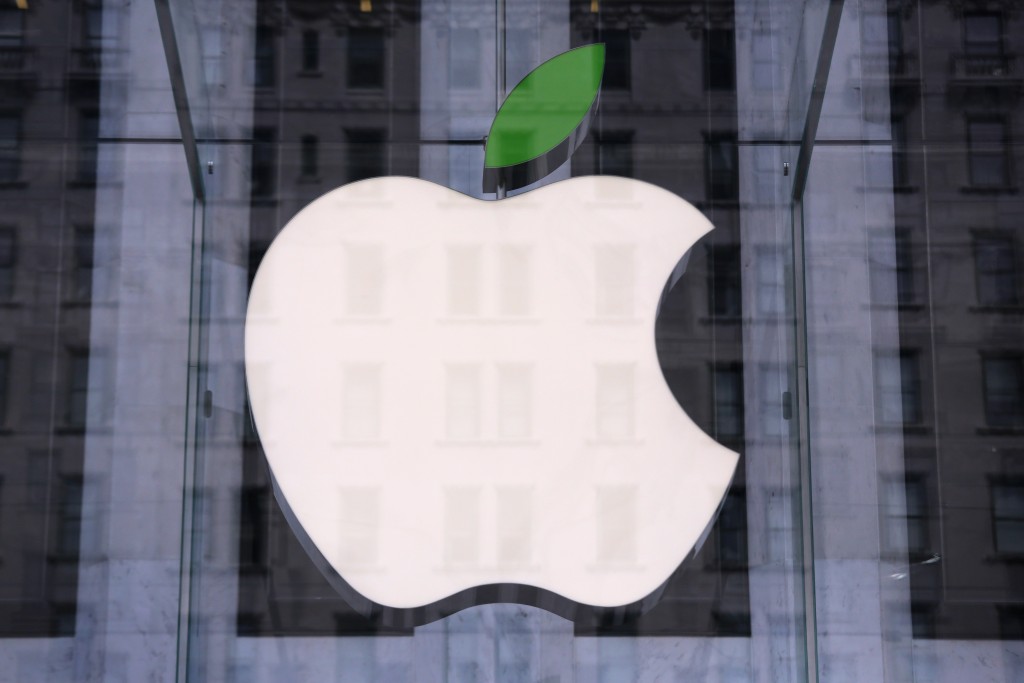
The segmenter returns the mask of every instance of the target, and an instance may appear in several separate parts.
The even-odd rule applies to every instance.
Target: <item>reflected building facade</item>
[[[0,662],[20,680],[165,680],[181,666],[193,680],[317,680],[343,674],[364,680],[626,680],[1015,681],[1024,676],[1024,295],[1022,291],[1024,14],[1012,1],[698,2],[391,0],[251,0],[59,3],[0,1]],[[596,173],[651,182],[692,202],[716,227],[684,257],[666,285],[654,338],[667,383],[693,422],[742,456],[737,476],[703,545],[669,580],[655,608],[638,617],[581,608],[573,621],[516,605],[482,606],[414,630],[387,626],[351,610],[313,564],[280,510],[246,402],[241,349],[246,293],[263,255],[282,227],[311,200],[340,185],[386,174],[424,178],[482,200],[483,145],[500,100],[534,67],[568,48],[603,41],[607,60],[598,115],[573,159],[539,184]],[[467,530],[473,507],[453,500],[452,526]]]

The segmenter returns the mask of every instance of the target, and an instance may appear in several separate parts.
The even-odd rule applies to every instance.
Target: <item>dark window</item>
[[[255,197],[266,197],[272,195],[275,187],[276,157],[275,141],[276,135],[272,128],[261,127],[254,129],[251,165],[251,194]]]
[[[879,423],[887,425],[910,424],[920,423],[922,419],[922,398],[919,353],[911,350],[901,350],[897,353],[881,353],[876,356],[875,370],[876,374],[876,418]]]
[[[89,389],[89,351],[82,349],[71,350],[69,357],[67,384],[66,423],[68,427],[76,429],[83,429],[86,425]]]
[[[887,551],[901,554],[905,550],[913,561],[928,553],[929,547],[927,492],[924,478],[919,475],[909,474],[903,479],[885,480],[884,501],[886,506],[885,517],[884,540]],[[905,530],[906,537],[904,546],[903,534]]]
[[[737,363],[729,363],[715,366],[713,370],[714,412],[715,434],[719,437],[741,437],[744,432],[744,413],[743,374],[742,365]]]
[[[22,46],[24,34],[24,27],[23,18],[26,11],[11,7],[0,8],[0,51],[4,48],[19,48]]]
[[[995,546],[996,552],[1001,554],[1024,555],[1024,482],[1001,482],[992,484],[992,512]]]
[[[892,116],[891,121],[892,151],[893,181],[893,186],[897,188],[906,188],[909,184],[908,161],[906,120],[905,116]]]
[[[301,153],[300,168],[300,172],[303,177],[314,177],[318,175],[319,171],[318,146],[318,137],[311,135],[304,135],[301,140],[300,155]]]
[[[1005,605],[998,607],[1000,636],[1002,640],[1024,640],[1024,606],[1019,605]]]
[[[621,132],[604,132],[595,136],[598,147],[598,174],[607,175],[631,178],[634,174],[632,133],[627,131]]]
[[[9,226],[0,226],[0,301],[7,301],[13,297],[16,256],[16,240],[14,227]]]
[[[386,159],[385,136],[384,131],[377,129],[354,129],[346,131],[348,150],[347,165],[349,182],[353,181],[386,175]]]
[[[99,113],[95,110],[90,109],[80,111],[78,121],[77,153],[75,178],[77,182],[89,184],[94,183],[97,177],[99,125]]]
[[[101,4],[88,5],[84,10],[82,25],[82,33],[83,45],[88,48],[99,49],[103,47],[104,40],[103,23],[103,8]]]
[[[476,88],[480,86],[481,61],[481,47],[479,31],[473,28],[456,28],[450,32],[450,83],[453,88]]]
[[[302,71],[313,72],[320,70],[320,48],[319,33],[315,30],[305,30],[302,34]]]
[[[742,305],[741,286],[741,269],[740,248],[735,245],[716,245],[709,248],[709,261],[708,302],[710,314],[714,316],[731,317],[740,317]]]
[[[629,31],[624,29],[607,29],[600,32],[600,40],[605,46],[605,68],[602,83],[602,88],[612,90],[628,90],[631,86],[631,37]]]
[[[989,235],[975,235],[974,242],[974,253],[978,301],[981,305],[1000,306],[1011,306],[1017,304],[1017,278],[1013,238],[1009,235]]]
[[[704,79],[705,88],[709,90],[735,90],[735,54],[734,33],[732,29],[712,28],[704,32],[705,45],[704,56],[705,60]]]
[[[903,71],[903,36],[902,19],[899,11],[888,12],[886,19],[886,23],[888,43],[888,51],[890,62],[890,70],[895,73],[899,73]]]
[[[58,522],[56,538],[56,555],[61,561],[75,560],[79,554],[79,544],[82,514],[82,498],[83,482],[81,476],[75,475],[60,476],[58,491]]]
[[[734,487],[727,495],[722,507],[718,520],[719,560],[722,567],[728,569],[744,569],[747,564],[747,516],[745,494],[743,490]]]
[[[872,302],[876,304],[892,304],[904,305],[913,303],[915,298],[914,265],[913,252],[910,231],[905,228],[896,228],[893,232],[883,231],[872,235],[870,239],[870,257]],[[895,293],[891,290],[895,286]]]
[[[6,421],[7,401],[9,390],[8,386],[10,369],[10,353],[6,350],[0,350],[0,426],[4,425]]]
[[[74,231],[72,277],[70,298],[76,301],[88,301],[92,294],[94,259],[94,232],[92,228],[78,227]]]
[[[20,173],[21,149],[21,112],[9,112],[0,112],[0,183],[17,181]]]
[[[276,59],[275,36],[272,28],[265,26],[258,26],[256,31],[253,78],[253,84],[257,87],[270,87],[275,84],[276,76]]]
[[[240,541],[239,564],[241,573],[267,572],[269,554],[267,546],[269,535],[269,492],[266,486],[244,486],[241,492],[242,522],[240,530]]]
[[[985,412],[987,425],[996,428],[1017,428],[1024,427],[1024,372],[1021,355],[1007,355],[982,358]]]
[[[964,52],[972,56],[997,56],[1003,54],[1003,40],[1002,19],[1000,15],[993,13],[972,13],[964,16]]]
[[[969,118],[967,123],[969,176],[971,185],[979,187],[1006,187],[1009,183],[1009,162],[1007,154],[1007,125],[1002,118]]]
[[[348,41],[348,64],[347,77],[349,86],[355,88],[382,88],[384,84],[385,64],[385,43],[383,30],[371,28],[354,28],[349,30]]]
[[[705,167],[709,200],[735,200],[738,196],[738,161],[736,140],[735,136],[715,134],[709,137],[705,147]]]

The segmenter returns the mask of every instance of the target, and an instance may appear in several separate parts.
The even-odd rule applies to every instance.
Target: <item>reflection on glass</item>
[[[634,312],[635,286],[635,251],[633,245],[603,245],[595,248],[595,313],[598,318],[630,317]]]
[[[381,405],[382,401],[381,370],[380,365],[350,365],[344,369],[344,381],[341,423],[343,438],[347,440],[372,440],[381,437]]]
[[[477,488],[446,490],[444,497],[444,521],[445,535],[444,558],[445,564],[450,566],[474,565],[479,561],[480,545],[479,535],[480,493]]]
[[[445,368],[446,424],[446,435],[448,439],[459,440],[476,439],[480,437],[481,427],[481,369],[479,365],[466,364],[450,365]]]
[[[636,526],[635,522],[637,500],[635,488],[628,485],[603,486],[596,491],[597,513],[596,517],[597,531],[596,559],[598,563],[609,564],[629,564],[635,561],[637,549]]]
[[[603,364],[595,367],[596,381],[596,435],[599,439],[612,441],[632,439],[635,433],[634,367],[630,364]]]
[[[498,437],[508,439],[525,439],[531,437],[533,406],[533,369],[530,365],[520,364],[505,364],[498,367]]]

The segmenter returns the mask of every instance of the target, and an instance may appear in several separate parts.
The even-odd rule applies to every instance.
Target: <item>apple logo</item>
[[[527,602],[565,615],[579,605],[609,608],[648,603],[711,527],[739,458],[691,422],[669,390],[659,364],[653,336],[659,301],[679,260],[713,226],[696,208],[670,192],[630,178],[577,177],[496,202],[478,200],[426,181],[403,177],[374,178],[340,187],[311,202],[284,227],[260,264],[252,286],[245,324],[245,367],[251,409],[281,506],[306,549],[354,609],[413,626],[483,602]],[[604,48],[590,45],[565,53],[537,68],[510,94],[490,133],[488,149],[509,121],[515,142],[489,157],[485,183],[519,188],[576,148],[597,98]],[[572,101],[546,120],[531,113],[561,96]],[[578,75],[568,87],[564,70]]]

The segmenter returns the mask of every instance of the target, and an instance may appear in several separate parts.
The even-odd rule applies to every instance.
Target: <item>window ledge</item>
[[[1024,426],[1012,427],[1014,426],[1002,427],[996,427],[987,426],[976,428],[976,434],[984,436],[1013,436],[1024,435]]]
[[[918,423],[903,424],[899,423],[884,423],[875,425],[875,430],[877,433],[894,434],[907,434],[916,435],[927,434],[932,430],[928,424]]]
[[[1024,313],[1024,306],[1017,304],[1012,305],[980,305],[970,306],[968,310],[971,312],[982,313],[990,313],[1014,315],[1019,315]]]
[[[1024,564],[1024,553],[1012,553],[1008,552],[1004,553],[998,551],[994,554],[989,555],[985,558],[988,563],[1013,564]]]
[[[697,320],[702,324],[724,324],[735,325],[740,324],[744,321],[741,315],[714,315],[712,316],[703,316]]]
[[[969,185],[961,187],[960,191],[965,194],[990,195],[994,195],[1005,194],[1014,195],[1018,193],[1018,188],[1013,186],[981,186]]]
[[[20,179],[0,181],[0,189],[20,189],[28,187],[28,181]]]
[[[315,70],[299,70],[297,73],[297,77],[302,78],[318,78],[323,77],[324,73],[320,68]]]

